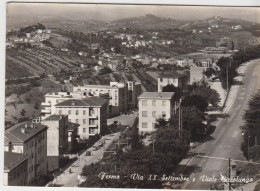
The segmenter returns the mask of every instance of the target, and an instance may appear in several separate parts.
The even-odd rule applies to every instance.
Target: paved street
[[[86,151],[81,154],[79,158],[79,160],[75,161],[67,170],[60,175],[55,178],[53,182],[53,184],[58,185],[56,186],[74,187],[78,186],[77,176],[81,174],[82,170],[85,165],[89,165],[96,162],[100,161],[103,157],[103,151],[105,150],[109,150],[113,142],[113,141],[118,140],[119,136],[120,136],[120,132],[116,133],[108,135],[102,137],[102,140],[106,139],[105,140],[105,142],[104,146],[99,149],[93,152],[91,147],[88,151],[92,151],[92,154],[91,156],[86,156]],[[71,173],[69,172],[69,168],[71,168]]]
[[[124,115],[116,116],[117,117],[107,119],[107,125],[110,125],[114,123],[114,121],[118,121],[121,125],[131,126],[129,127],[133,126],[135,119],[138,115],[138,112],[137,111],[132,114],[128,115]]]
[[[225,107],[224,112],[228,114],[228,117],[219,118],[216,122],[212,124],[216,126],[216,129],[209,139],[209,140],[192,149],[192,152],[200,154],[205,157],[199,158],[194,157],[190,160],[186,169],[183,174],[190,174],[190,178],[196,178],[196,182],[186,182],[182,188],[189,189],[205,189],[205,190],[210,188],[210,183],[200,181],[199,178],[203,175],[220,177],[220,172],[226,172],[228,169],[228,158],[237,160],[246,161],[246,160],[241,151],[240,146],[242,139],[241,131],[239,127],[243,124],[242,116],[249,100],[251,95],[255,93],[260,87],[260,60],[248,62],[247,67],[243,66],[239,69],[240,75],[237,80],[242,80],[242,84],[233,86],[229,95],[226,108]],[[238,166],[242,164],[242,162],[236,161]]]

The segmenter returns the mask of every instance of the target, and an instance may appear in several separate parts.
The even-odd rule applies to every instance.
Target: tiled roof
[[[77,100],[79,99],[73,99],[64,101],[57,104],[54,106],[83,106],[96,107],[100,107],[107,102],[107,100],[97,97],[88,97],[88,98]]]
[[[157,98],[167,99],[171,99],[173,97],[174,93],[175,92],[145,92],[141,94],[138,98],[154,98],[159,99]]]
[[[28,156],[24,154],[18,153],[8,152],[4,152],[4,171],[10,171],[16,167],[28,158]]]
[[[158,76],[161,78],[179,78],[185,76],[185,74],[182,74],[175,71],[170,71],[172,72],[168,72],[162,73]]]
[[[47,127],[47,126],[37,123],[28,122],[24,122],[24,123],[17,124],[13,126],[5,131],[5,145],[9,144],[9,142],[17,142],[22,143],[30,139],[37,134],[42,131],[48,128]],[[25,134],[20,130],[23,128],[25,128]],[[25,124],[27,124],[27,128],[26,129],[25,126]],[[33,125],[33,127],[30,126]]]

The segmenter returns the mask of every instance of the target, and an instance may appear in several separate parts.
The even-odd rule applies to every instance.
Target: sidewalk
[[[82,153],[79,157],[77,161],[76,161],[69,167],[60,175],[56,177],[55,178],[50,185],[53,184],[57,186],[72,187],[77,187],[78,185],[78,176],[79,178],[85,165],[90,165],[93,163],[99,162],[103,157],[103,151],[107,150],[110,148],[114,141],[118,140],[121,133],[119,132],[118,132],[113,134],[103,136],[100,140],[105,140],[104,146],[99,149],[95,151],[93,151],[93,147],[90,148]],[[90,151],[93,153],[89,156],[86,156],[86,151]],[[70,174],[69,169],[71,169],[71,173]]]

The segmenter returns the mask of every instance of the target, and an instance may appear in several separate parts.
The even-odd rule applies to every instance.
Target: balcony
[[[89,115],[89,118],[93,119],[97,119],[99,117],[96,115]]]
[[[41,105],[42,106],[51,106],[51,103],[42,102]]]
[[[89,124],[89,127],[98,127],[98,124]]]
[[[42,109],[41,112],[45,114],[50,114],[51,112],[51,110],[49,109]]]

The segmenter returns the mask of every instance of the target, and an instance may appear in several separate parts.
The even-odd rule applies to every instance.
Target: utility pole
[[[229,190],[231,191],[231,162],[229,157]]]
[[[228,82],[228,63],[226,66],[227,79],[227,94],[228,92],[228,85],[229,87]]]
[[[248,142],[247,146],[248,148],[247,152],[248,156],[248,162],[250,160],[249,156],[250,158],[249,153],[249,141],[250,137],[248,133]]]

